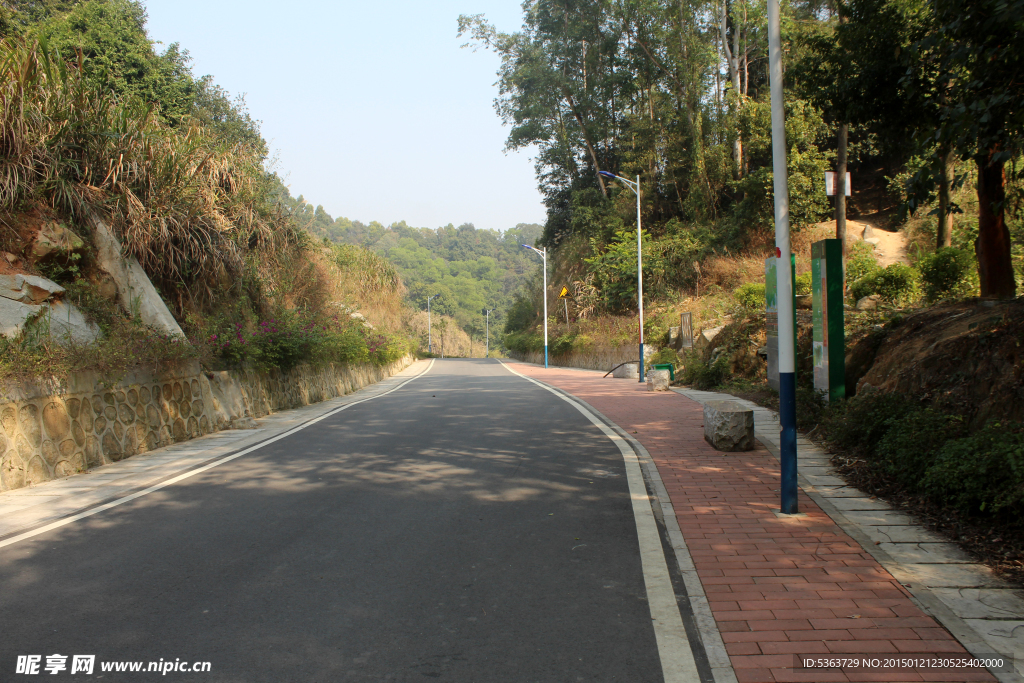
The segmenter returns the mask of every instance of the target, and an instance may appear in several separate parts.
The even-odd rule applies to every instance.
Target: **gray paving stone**
[[[1014,659],[1014,667],[1018,674],[1024,674],[1024,620],[1000,621],[965,619],[964,622],[973,628],[993,649],[993,654],[1010,654]]]
[[[994,619],[998,620],[1019,619],[1024,615],[1024,589],[954,588],[936,588],[932,592],[957,615],[965,619]]]
[[[830,501],[836,508],[842,511],[890,510],[891,506],[887,503],[881,500],[869,498],[862,493],[862,497],[850,497],[836,498]]]
[[[911,585],[918,584],[933,588],[994,587],[1007,587],[1006,583],[997,577],[984,566],[975,564],[911,564],[902,567],[909,576]]]
[[[836,486],[844,484],[845,482],[837,476],[824,474],[820,475],[814,474],[806,475],[801,473],[809,484],[816,487],[823,486]]]
[[[892,510],[850,510],[843,513],[850,520],[862,525],[873,526],[913,525],[914,521],[911,516],[904,513]]]
[[[872,541],[883,543],[943,543],[948,541],[940,536],[915,525],[872,525],[859,527]]]
[[[951,543],[880,543],[879,547],[886,552],[895,560],[903,564],[911,564],[922,563],[926,564],[947,563],[974,563],[975,561],[972,557]]]
[[[842,486],[818,487],[818,492],[826,498],[864,498],[865,494],[857,488],[845,485]]]

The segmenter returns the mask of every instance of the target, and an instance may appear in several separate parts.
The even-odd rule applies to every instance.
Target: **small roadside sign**
[[[826,192],[827,196],[834,196],[836,192],[836,172],[825,171],[825,176]],[[850,172],[846,172],[845,195],[848,196],[852,196],[851,183],[851,177]]]
[[[565,298],[569,295],[569,291],[567,287],[563,286],[558,296],[560,298]]]

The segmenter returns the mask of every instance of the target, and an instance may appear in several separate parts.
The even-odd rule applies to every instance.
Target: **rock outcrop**
[[[0,335],[12,338],[27,332],[32,332],[41,337],[48,337],[57,341],[70,340],[81,342],[91,342],[101,337],[101,331],[95,324],[88,322],[83,314],[73,305],[60,299],[65,291],[60,285],[39,276],[23,274],[2,274],[0,278]]]
[[[146,324],[162,333],[179,337],[185,336],[182,330],[136,258],[123,256],[121,243],[102,220],[94,215],[89,218],[92,225],[98,265],[104,271],[110,275],[117,287],[119,304],[130,315],[137,315]]]

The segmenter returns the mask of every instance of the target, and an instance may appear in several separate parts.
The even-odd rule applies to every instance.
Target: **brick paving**
[[[659,470],[739,682],[914,681],[995,681],[987,670],[949,669],[797,669],[795,656],[879,658],[925,654],[967,655],[962,645],[934,619],[915,606],[907,591],[870,555],[800,491],[799,509],[806,516],[780,517],[776,513],[779,507],[778,461],[762,448],[741,454],[726,454],[715,450],[703,440],[702,406],[674,392],[649,392],[635,380],[603,378],[597,373],[514,363],[515,370],[578,396],[635,437],[651,454]]]

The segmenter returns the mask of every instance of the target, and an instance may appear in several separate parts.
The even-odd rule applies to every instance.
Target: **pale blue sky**
[[[459,48],[465,39],[456,38],[458,14],[483,13],[504,32],[521,27],[520,0],[374,0],[331,2],[304,0],[271,3],[259,0],[146,0],[150,38],[165,43],[178,42],[192,55],[195,75],[213,74],[216,82],[233,94],[244,93],[253,117],[262,121],[262,133],[279,157],[278,169],[293,193],[322,206],[333,216],[388,224],[402,219],[419,228],[471,222],[478,227],[505,230],[521,222],[544,223],[544,208],[538,195],[530,153],[502,153],[506,133],[493,109],[499,60],[493,53]]]

